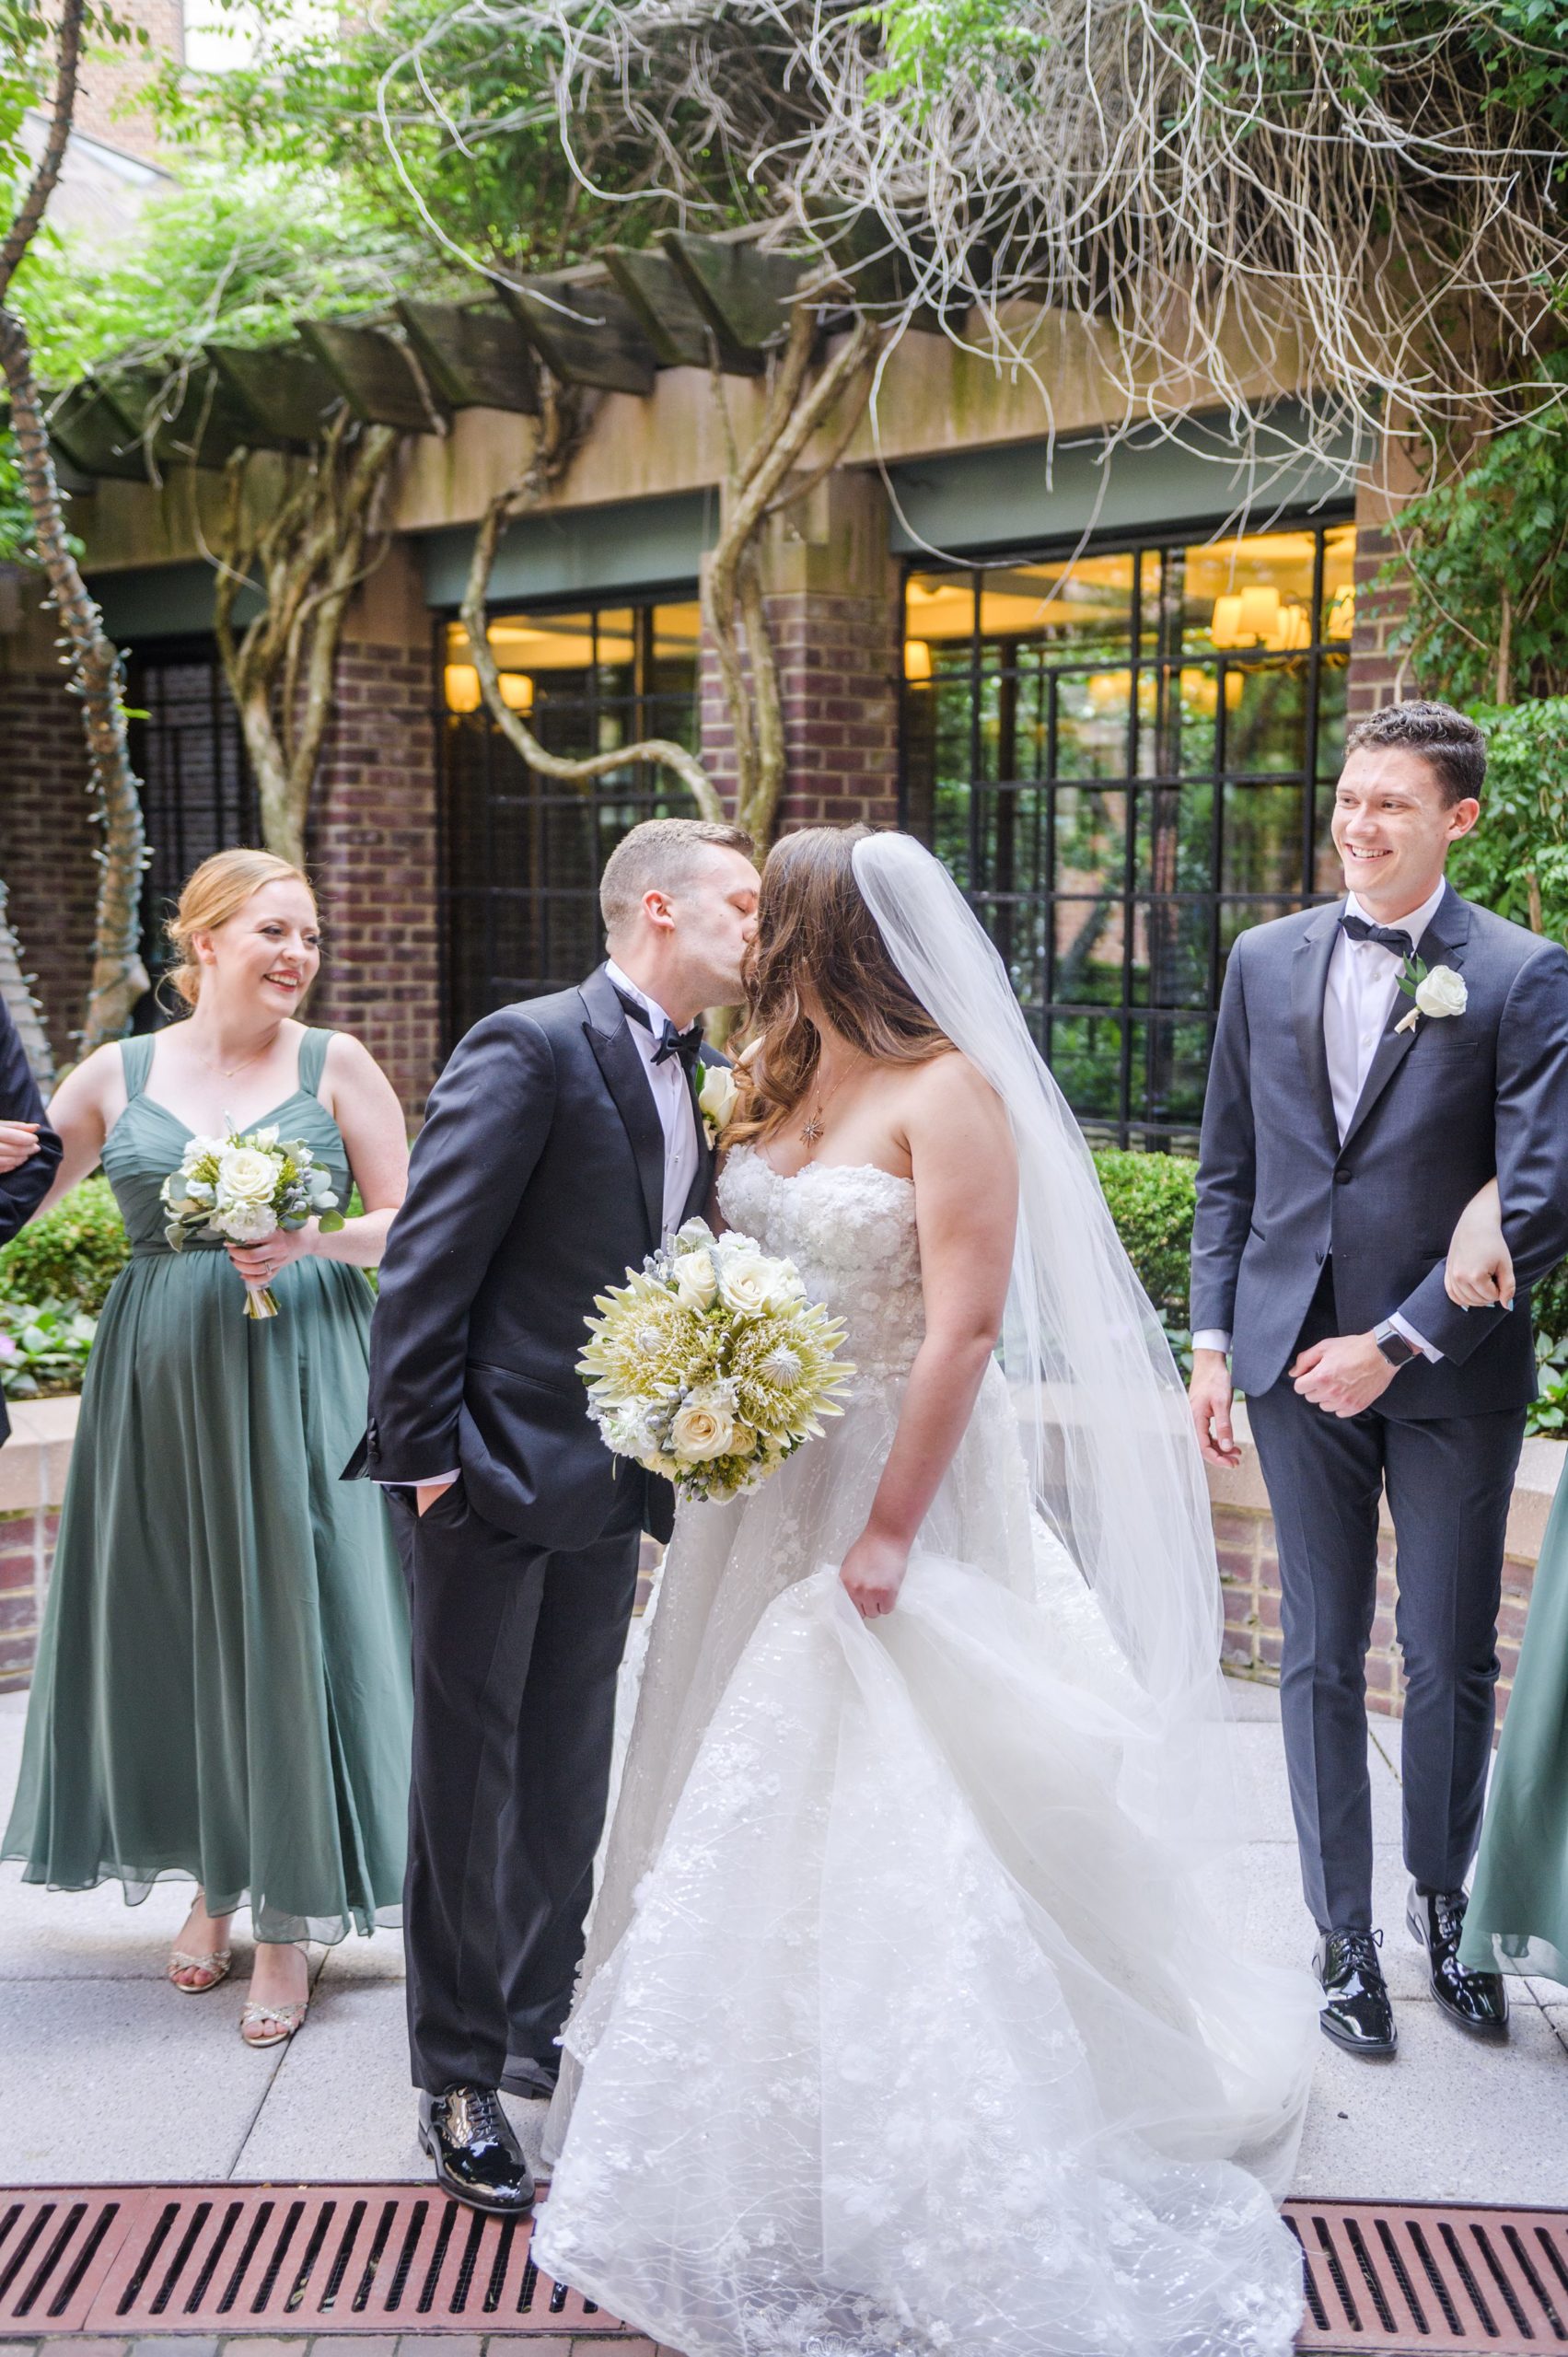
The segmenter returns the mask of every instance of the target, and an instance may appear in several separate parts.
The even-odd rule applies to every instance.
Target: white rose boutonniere
[[[697,1098],[698,1107],[703,1118],[710,1144],[714,1144],[733,1117],[738,1093],[733,1074],[727,1065],[714,1063],[704,1067]]]
[[[1406,961],[1400,977],[1400,985],[1414,1001],[1413,1007],[1395,1027],[1396,1033],[1415,1030],[1421,1015],[1435,1019],[1463,1016],[1468,1006],[1468,990],[1464,980],[1455,970],[1443,964],[1428,968],[1417,957]]]

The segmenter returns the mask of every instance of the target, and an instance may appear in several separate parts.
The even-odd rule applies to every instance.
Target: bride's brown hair
[[[948,1050],[952,1043],[909,988],[890,956],[854,875],[853,849],[872,832],[863,825],[811,828],[784,838],[769,854],[761,877],[756,935],[747,960],[747,1011],[737,1068],[740,1104],[724,1136],[726,1146],[769,1132],[788,1117],[812,1088],[820,1055],[820,1036],[802,1003],[802,985],[808,985],[829,1023],[861,1053],[883,1062],[923,1062]]]

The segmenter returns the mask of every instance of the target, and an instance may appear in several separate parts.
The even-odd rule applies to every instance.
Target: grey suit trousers
[[[1281,1694],[1287,1760],[1307,1903],[1320,1929],[1371,1929],[1373,1840],[1366,1752],[1365,1665],[1376,1603],[1378,1502],[1385,1483],[1398,1539],[1397,1631],[1407,1685],[1401,1738],[1404,1864],[1425,1889],[1461,1888],[1479,1839],[1494,1718],[1495,1641],[1506,1517],[1524,1434],[1525,1410],[1408,1422],[1371,1410],[1349,1420],[1330,1416],[1295,1394],[1287,1373],[1270,1389],[1247,1400],[1249,1418],[1273,1508],[1282,1595]],[[1320,1300],[1303,1329],[1299,1348],[1336,1329]],[[1392,1405],[1402,1374],[1384,1396]]]

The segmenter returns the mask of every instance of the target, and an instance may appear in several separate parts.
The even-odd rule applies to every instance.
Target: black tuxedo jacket
[[[45,1123],[43,1104],[13,1018],[0,1000],[0,1120],[39,1122],[39,1151],[13,1171],[0,1175],[0,1245],[11,1239],[31,1215],[53,1181],[64,1151],[59,1136]],[[9,1434],[10,1425],[4,1400],[0,1396],[0,1443]]]
[[[1264,1393],[1283,1375],[1330,1254],[1340,1333],[1356,1334],[1400,1311],[1444,1356],[1411,1363],[1377,1403],[1381,1415],[1411,1421],[1519,1410],[1537,1391],[1527,1291],[1568,1249],[1568,958],[1562,946],[1510,923],[1448,888],[1420,943],[1422,960],[1458,970],[1469,994],[1465,1013],[1398,1029],[1414,1002],[1398,992],[1345,1137],[1338,1135],[1322,1029],[1327,981],[1343,903],[1300,911],[1242,933],[1230,954],[1205,1101],[1191,1265],[1191,1326],[1231,1329],[1235,1382],[1249,1395]],[[1448,1240],[1464,1204],[1495,1174],[1520,1291],[1512,1310],[1457,1308],[1443,1286]]]
[[[460,1467],[470,1504],[486,1520],[536,1546],[575,1549],[597,1538],[636,1484],[645,1527],[667,1538],[674,1515],[670,1486],[606,1450],[590,1416],[577,1367],[595,1297],[659,1246],[663,1224],[664,1136],[646,1074],[621,1003],[602,966],[579,988],[511,1005],[482,1020],[464,1037],[441,1074],[412,1156],[409,1193],[389,1231],[372,1328],[368,1429],[347,1474],[413,1485]],[[698,1116],[699,1168],[683,1216],[703,1211],[714,1159]]]

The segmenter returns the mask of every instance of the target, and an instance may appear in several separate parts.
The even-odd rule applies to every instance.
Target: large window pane
[[[1353,610],[1354,527],[1315,522],[1173,546],[1092,549],[1071,563],[1045,559],[916,571],[907,584],[903,754],[906,822],[947,861],[999,948],[1032,1028],[1080,1116],[1091,1128],[1142,1141],[1191,1138],[1225,958],[1239,931],[1338,888],[1325,827],[1343,744],[1345,669]],[[1121,1009],[1151,1010],[1123,1025]]]

